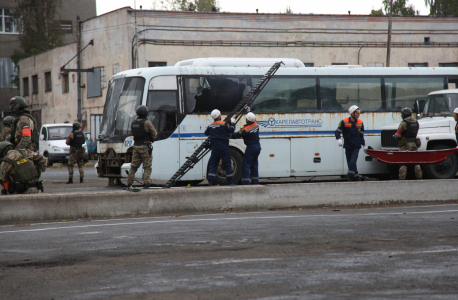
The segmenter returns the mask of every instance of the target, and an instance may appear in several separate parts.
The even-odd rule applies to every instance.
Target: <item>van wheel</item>
[[[237,150],[230,147],[231,164],[233,175],[233,182],[238,184],[241,179],[242,167],[242,163],[243,157],[241,153]],[[221,185],[227,185],[228,183],[226,179],[226,171],[223,164],[222,165],[222,160],[220,160],[215,179],[215,183]],[[207,175],[208,173],[209,165],[207,165]]]
[[[432,165],[424,165],[424,169],[428,178],[435,179],[449,179],[454,178],[458,170],[458,158],[456,154],[450,156],[444,161],[440,163]],[[450,147],[446,145],[440,144],[433,146],[430,150],[450,149]]]
[[[49,167],[53,165],[53,162],[50,161],[48,155],[48,154],[46,151],[43,156],[47,158],[48,159],[47,166]]]

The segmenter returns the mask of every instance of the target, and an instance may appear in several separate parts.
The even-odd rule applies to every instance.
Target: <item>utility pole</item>
[[[390,3],[390,11],[388,29],[387,48],[386,67],[390,67],[390,58],[391,44],[391,40],[392,22],[392,18],[393,4],[393,0],[391,0]]]
[[[137,26],[136,11],[136,1],[134,0],[135,14],[135,28],[136,44],[136,68],[139,68],[139,64],[138,51],[138,30]]]
[[[77,116],[78,122],[81,122],[81,109],[82,105],[81,100],[82,102],[81,79],[81,74],[79,71],[77,74]],[[81,58],[80,54],[81,42],[81,28],[80,17],[78,14],[77,19],[77,69],[81,69]]]

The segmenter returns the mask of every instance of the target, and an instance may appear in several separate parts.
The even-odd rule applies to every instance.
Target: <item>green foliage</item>
[[[414,16],[416,12],[414,6],[412,5],[408,5],[408,0],[393,0],[393,15],[396,16]],[[383,4],[385,13],[387,15],[389,15],[390,11],[390,0],[383,0]]]
[[[285,10],[285,13],[288,14],[292,14],[293,12],[293,11],[290,6],[287,6]]]
[[[19,37],[20,45],[20,49],[14,49],[11,59],[17,67],[20,60],[45,51],[63,45],[64,39],[64,33],[57,15],[57,9],[61,4],[61,0],[15,0],[17,6],[12,15],[20,33]],[[12,82],[19,86],[19,78],[15,77]]]
[[[183,0],[154,0],[153,3],[155,6],[159,6],[159,8],[169,10],[181,11],[185,11],[194,10],[189,7],[192,5],[195,7],[195,11],[204,12],[209,12],[213,11],[218,12],[221,10],[218,0],[197,0],[193,1]]]
[[[430,6],[430,15],[437,16],[458,16],[458,0],[425,0],[425,3],[426,7]]]
[[[373,9],[371,11],[370,15],[383,15],[383,13],[382,8],[381,8],[377,10]]]

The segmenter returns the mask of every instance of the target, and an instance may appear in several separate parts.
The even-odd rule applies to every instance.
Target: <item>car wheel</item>
[[[440,163],[434,164],[424,165],[424,169],[428,178],[435,179],[449,179],[454,178],[457,172],[458,168],[458,158],[456,154],[450,156],[444,161]],[[449,149],[450,147],[446,145],[442,144],[438,144],[433,146],[432,148],[427,150],[432,150]]]
[[[233,148],[230,148],[231,164],[233,175],[233,182],[238,184],[241,178],[243,157],[242,155],[239,151]],[[223,185],[227,185],[228,183],[226,179],[226,171],[223,164],[221,160],[220,160],[215,179],[215,184]],[[207,167],[207,173],[208,175],[209,164]]]

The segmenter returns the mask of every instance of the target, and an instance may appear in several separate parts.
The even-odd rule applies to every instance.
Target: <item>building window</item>
[[[46,72],[45,75],[45,92],[51,91],[52,89],[52,83],[51,76],[51,72]]]
[[[314,63],[305,63],[304,61],[304,66],[307,67],[314,67]]]
[[[93,97],[97,97],[102,96],[101,85],[101,68],[94,68],[94,72],[88,72],[87,75],[87,96],[88,98]]]
[[[148,62],[148,67],[163,67],[167,66],[167,62]]]
[[[367,67],[384,67],[384,63],[380,63],[374,62],[376,63],[367,63]]]
[[[69,77],[68,73],[64,73],[66,74],[62,74],[62,93],[64,94],[69,92]]]
[[[0,33],[13,33],[18,34],[17,26],[14,23],[12,16],[13,10],[11,9],[4,9],[0,8]]]
[[[424,42],[425,44],[429,44],[430,42],[430,37],[424,37]]]
[[[332,65],[348,65],[348,63],[332,63]]]
[[[458,67],[458,63],[454,62],[456,63],[439,63],[439,67]]]
[[[107,88],[106,71],[105,67],[101,67],[100,69],[101,85],[102,90],[103,88]]]
[[[32,78],[32,94],[38,94],[38,75],[33,75]]]
[[[428,67],[428,63],[408,63],[408,67]]]
[[[22,79],[23,87],[23,96],[29,96],[29,79],[30,78],[26,77]]]

